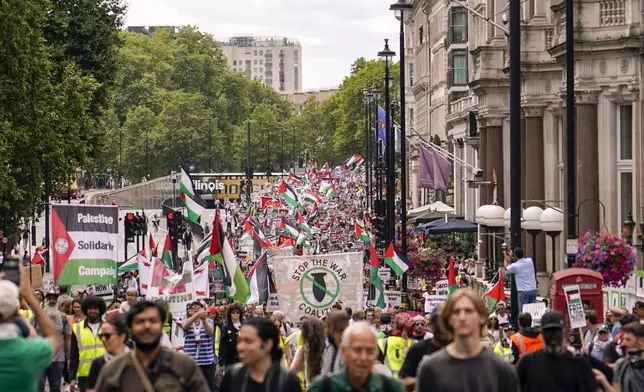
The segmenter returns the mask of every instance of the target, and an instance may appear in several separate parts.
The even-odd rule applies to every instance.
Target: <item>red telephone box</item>
[[[569,268],[555,273],[552,278],[550,294],[550,309],[563,312],[567,325],[569,322],[566,300],[564,293],[564,287],[572,285],[579,286],[583,305],[585,310],[594,309],[597,314],[597,323],[603,322],[603,316],[604,312],[603,305],[603,279],[601,274],[595,271],[582,268]],[[571,344],[576,346],[581,345],[581,340],[578,331],[574,331],[568,328]]]

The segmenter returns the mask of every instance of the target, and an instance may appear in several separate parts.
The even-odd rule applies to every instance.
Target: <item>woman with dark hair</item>
[[[226,319],[222,329],[220,340],[219,359],[219,365],[224,366],[232,365],[240,361],[239,360],[237,349],[237,341],[239,332],[243,322],[243,311],[241,306],[235,302],[229,306],[226,312]]]
[[[101,331],[98,336],[103,342],[106,352],[104,356],[94,359],[92,362],[86,386],[88,392],[92,392],[94,390],[99,373],[105,364],[114,357],[124,352],[130,351],[126,344],[128,337],[128,328],[126,322],[125,317],[121,315],[116,315],[111,317],[101,325]]]
[[[75,323],[84,321],[86,316],[85,315],[82,310],[82,304],[83,300],[77,298],[72,301],[72,315],[68,316],[69,317],[68,321],[71,327],[73,328]]]
[[[280,333],[277,327],[267,318],[251,318],[241,327],[237,344],[240,362],[229,368],[224,375],[220,388],[220,392],[255,392],[259,391],[268,392],[278,391],[283,392],[302,392],[297,376],[279,365],[283,354],[279,346]]]
[[[304,320],[301,327],[303,346],[297,350],[292,364],[290,368],[291,372],[296,373],[304,371],[306,383],[307,387],[314,378],[321,374],[322,363],[322,359],[326,344],[325,331],[323,322],[319,318],[309,317]]]

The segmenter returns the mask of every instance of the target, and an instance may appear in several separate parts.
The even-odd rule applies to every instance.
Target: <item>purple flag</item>
[[[434,151],[433,156],[433,163],[434,185],[433,189],[437,190],[441,190],[447,194],[448,190],[449,180],[451,169],[451,164],[440,154]]]
[[[420,145],[420,153],[419,176],[419,187],[424,188],[430,189],[434,189],[434,169],[433,158],[434,152]]]

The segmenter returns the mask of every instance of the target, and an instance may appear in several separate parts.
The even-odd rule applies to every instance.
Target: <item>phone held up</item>
[[[18,285],[20,281],[20,258],[13,256],[6,256],[2,265],[4,274],[5,274],[5,279],[10,281]]]

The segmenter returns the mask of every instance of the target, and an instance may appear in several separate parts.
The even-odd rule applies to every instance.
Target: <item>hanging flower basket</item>
[[[441,249],[430,249],[420,249],[416,252],[408,252],[408,258],[410,263],[410,267],[409,271],[414,278],[425,279],[425,280],[436,281],[443,278],[442,267],[446,258],[446,253]]]
[[[587,231],[580,242],[580,247],[576,257],[576,265],[580,267],[596,271],[602,274],[605,286],[616,287],[624,287],[631,275],[636,265],[636,254],[632,246],[628,244],[627,239],[619,236],[603,232],[599,233]]]

